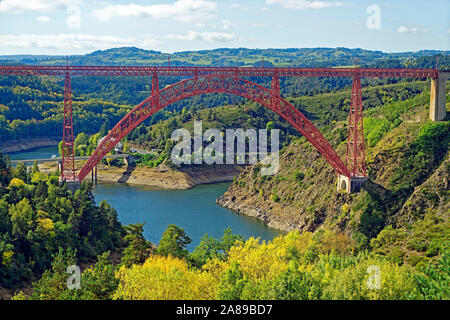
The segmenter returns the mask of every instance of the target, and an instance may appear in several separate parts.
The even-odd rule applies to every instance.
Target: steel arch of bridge
[[[208,76],[196,77],[175,83],[159,91],[157,75],[153,77],[152,86],[152,95],[135,107],[111,130],[96,149],[80,171],[78,177],[81,182],[104,156],[112,150],[116,144],[135,128],[153,114],[173,103],[192,96],[210,93],[226,93],[240,96],[256,102],[273,111],[283,118],[302,134],[321,154],[339,174],[347,176],[352,175],[340,158],[328,142],[314,125],[299,111],[290,103],[280,96],[278,77],[272,77],[272,85],[270,90],[250,81],[238,77],[218,76]]]
[[[63,145],[61,181],[77,181],[80,177],[84,178],[87,174],[85,166],[79,176],[76,173],[73,158],[73,130],[70,76],[153,76],[152,96],[141,103],[112,130],[101,150],[96,151],[95,158],[90,159],[89,166],[95,161],[100,161],[99,156],[112,145],[114,145],[129,132],[131,127],[142,122],[142,118],[152,114],[166,105],[192,95],[214,92],[222,92],[240,95],[258,102],[276,112],[290,123],[298,130],[312,143],[334,168],[337,172],[348,177],[366,177],[365,167],[363,123],[361,91],[361,77],[396,77],[429,78],[436,79],[440,76],[438,69],[382,68],[318,68],[264,67],[197,67],[167,66],[64,66],[0,65],[0,75],[13,75],[36,76],[42,75],[55,76],[64,76],[66,80],[64,99]],[[279,84],[279,77],[330,77],[353,77],[353,82],[349,118],[346,159],[347,167],[343,163],[320,133],[301,113],[280,97]],[[195,78],[177,83],[159,92],[158,76],[176,76],[180,77],[193,76]],[[245,80],[239,79],[243,77],[272,77],[272,85],[269,90]],[[208,81],[221,79],[217,84],[222,84],[227,86],[208,87]],[[243,84],[247,91],[231,86],[238,83]],[[191,95],[186,89],[191,87]],[[178,98],[172,96],[180,94]],[[158,103],[161,98],[162,104]],[[268,98],[270,93],[270,102]]]

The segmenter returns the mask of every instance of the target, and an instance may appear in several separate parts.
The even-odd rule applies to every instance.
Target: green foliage
[[[121,260],[123,265],[129,267],[133,264],[142,264],[150,254],[151,244],[147,241],[145,239],[143,235],[143,230],[144,224],[137,223],[139,224],[131,224],[125,227],[126,233],[124,239],[128,245],[124,250],[124,255]]]
[[[244,274],[239,268],[239,264],[236,262],[232,262],[230,266],[226,269],[224,271],[221,275],[220,281],[218,287],[217,299],[222,300],[240,300],[244,289],[249,282],[247,278]]]
[[[80,279],[80,288],[69,288],[67,283],[70,275],[67,271],[69,266],[76,265],[75,251],[69,249],[65,252],[60,250],[53,260],[51,270],[46,270],[39,281],[33,283],[33,293],[30,298],[32,300],[104,300],[111,299],[112,295],[118,287],[119,280],[115,276],[115,272],[114,267],[108,259],[109,255],[109,251],[98,256],[98,259],[94,266],[89,268],[82,273]],[[20,293],[16,298],[25,299]]]
[[[225,230],[224,234],[220,240],[218,240],[206,234],[202,237],[199,244],[190,255],[190,258],[195,265],[200,266],[204,265],[208,260],[213,259],[225,260],[227,256],[229,250],[235,243],[239,241],[243,241],[242,236],[238,235],[233,235],[229,227]]]
[[[98,256],[95,266],[84,271],[81,278],[81,290],[74,290],[77,295],[76,299],[81,300],[104,300],[111,299],[118,286],[119,281],[115,276],[115,269],[111,262],[108,259],[109,255],[109,251],[107,251]]]
[[[370,243],[374,253],[386,256],[390,261],[394,261],[400,264],[404,263],[412,266],[419,270],[425,266],[427,261],[434,262],[439,256],[448,250],[450,242],[450,233],[449,222],[437,217],[434,212],[428,212],[423,219],[415,222],[408,228],[399,228],[395,229],[389,225],[380,232],[377,237],[372,239]]]
[[[445,251],[442,256],[438,261],[437,265],[432,264],[428,264],[426,268],[423,270],[423,274],[416,274],[415,277],[419,290],[417,298],[421,299],[432,300],[450,300],[450,256],[449,251]]]
[[[160,164],[167,158],[167,154],[166,153],[162,153],[158,155],[154,154],[146,154],[135,153],[133,156],[135,160],[135,163],[140,166],[144,166],[151,167],[151,168],[156,167]],[[171,140],[166,140],[169,141]]]
[[[271,196],[272,201],[277,202],[279,202],[280,201],[280,197],[275,193],[274,192]]]
[[[364,235],[369,239],[375,237],[382,229],[385,225],[385,216],[381,212],[375,211],[370,207],[361,214],[360,221],[358,228],[358,231]]]
[[[292,261],[289,265],[288,269],[280,274],[277,278],[270,282],[265,287],[264,299],[275,300],[312,300],[319,299],[321,295],[321,283],[319,280],[312,277],[310,272],[304,271],[300,271],[296,262]]]
[[[428,122],[421,127],[417,137],[412,144],[408,146],[401,158],[401,162],[395,170],[395,173],[391,180],[391,184],[395,185],[395,190],[399,193],[406,192],[410,192],[413,188],[421,183],[440,162],[447,151],[450,140],[450,122]]]
[[[43,272],[49,267],[53,257],[60,249],[77,251],[77,258],[84,261],[108,250],[112,250],[123,245],[124,230],[118,221],[117,212],[105,202],[96,207],[92,193],[92,185],[82,184],[80,189],[74,195],[64,186],[59,186],[57,175],[48,176],[35,169],[29,172],[21,165],[12,170],[9,165],[5,168],[6,176],[5,185],[0,187],[0,277],[3,287],[10,288],[15,288],[22,283]],[[1,153],[0,159],[4,159]]]
[[[163,234],[155,254],[166,256],[170,255],[174,257],[180,258],[184,258],[188,256],[188,252],[184,247],[192,241],[189,236],[185,233],[184,229],[181,228],[171,223]]]
[[[42,278],[33,285],[33,293],[30,298],[33,300],[69,300],[73,299],[73,291],[67,288],[67,280],[69,276],[67,272],[67,266],[76,265],[76,252],[70,248],[65,251],[60,248],[58,252],[54,257],[51,267],[51,270],[46,270],[42,276]]]
[[[295,170],[293,174],[293,176],[294,180],[300,184],[303,180],[305,178],[305,174],[304,173],[297,170]]]

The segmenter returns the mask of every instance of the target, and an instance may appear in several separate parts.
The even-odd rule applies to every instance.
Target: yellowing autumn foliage
[[[342,253],[348,253],[352,251],[353,245],[351,240],[348,236],[342,235],[337,235],[333,232],[329,231],[324,232],[318,241],[313,239],[313,234],[309,232],[303,232],[293,231],[285,235],[274,238],[272,241],[259,243],[259,239],[251,238],[244,243],[237,244],[229,250],[227,260],[223,262],[213,260],[204,266],[205,270],[208,270],[213,273],[218,277],[218,274],[228,267],[233,263],[237,263],[241,271],[248,275],[249,279],[256,282],[272,279],[288,268],[289,258],[294,251],[299,255],[304,255],[308,249],[313,248],[319,253],[329,253],[333,252]]]
[[[120,282],[113,298],[120,299],[262,299],[337,299],[350,300],[407,299],[417,296],[418,289],[414,279],[414,270],[407,266],[401,266],[383,257],[367,253],[355,254],[353,241],[347,236],[330,231],[321,231],[314,233],[294,231],[267,242],[252,238],[245,241],[238,241],[227,253],[225,259],[213,258],[200,268],[188,266],[187,262],[170,256],[166,257],[155,255],[150,256],[143,265],[134,265],[129,268],[121,267],[116,275]],[[371,286],[374,274],[371,270],[377,270],[378,287]]]
[[[2,264],[4,265],[8,265],[11,261],[12,257],[14,254],[15,253],[11,250],[7,250],[9,251],[4,251],[2,257]]]
[[[117,299],[152,300],[176,300],[180,299],[195,300],[200,300],[213,299],[215,296],[215,285],[214,280],[209,273],[205,273],[195,270],[190,270],[186,262],[177,258],[153,255],[146,260],[143,265],[134,265],[130,268],[121,267],[118,271],[116,275],[120,282],[113,298]]]
[[[38,224],[38,229],[42,234],[46,234],[50,231],[54,229],[54,224],[52,220],[48,218],[39,218],[36,220]]]
[[[20,187],[25,185],[24,181],[20,179],[16,178],[14,178],[10,181],[9,186],[13,186]]]
[[[405,266],[400,266],[391,262],[372,258],[368,258],[341,269],[335,268],[328,264],[325,265],[322,271],[318,270],[314,270],[314,276],[322,279],[323,291],[323,298],[328,299],[351,300],[395,300],[405,299],[418,293],[414,285],[412,270]],[[379,287],[370,286],[369,284],[374,276],[370,271],[376,268],[379,270]]]

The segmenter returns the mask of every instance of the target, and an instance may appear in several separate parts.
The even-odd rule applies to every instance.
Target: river
[[[234,234],[240,234],[246,239],[252,236],[259,237],[263,240],[271,240],[281,232],[267,227],[257,219],[243,215],[237,214],[216,204],[215,200],[226,191],[230,183],[220,183],[201,185],[188,190],[154,190],[149,188],[127,184],[111,183],[100,183],[93,188],[97,204],[105,200],[117,210],[119,219],[122,224],[145,222],[144,235],[148,241],[158,244],[162,234],[169,224],[175,224],[184,229],[193,241],[187,248],[192,251],[199,242],[202,236],[206,233],[216,238],[220,238],[226,228],[230,227]],[[48,158],[57,153],[57,147],[45,147],[24,152],[10,153],[11,160],[18,160],[38,158]]]

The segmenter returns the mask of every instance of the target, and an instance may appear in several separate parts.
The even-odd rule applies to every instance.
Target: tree
[[[9,208],[9,213],[11,217],[12,229],[12,235],[20,235],[25,236],[32,227],[34,223],[34,212],[32,207],[28,199],[25,198],[15,205],[11,205],[10,210]]]
[[[274,123],[272,122],[274,121],[269,121],[268,123],[267,121],[266,128],[267,132],[268,130],[268,134],[270,134],[270,131],[274,129],[275,127]]]
[[[9,160],[8,156],[3,155],[0,151],[0,186],[6,187],[9,183],[10,175],[10,167]]]
[[[269,286],[263,294],[264,299],[277,300],[303,300],[320,299],[320,281],[313,279],[309,273],[304,271],[299,271],[297,262],[292,260],[287,270],[282,273],[273,281],[271,281]]]
[[[143,235],[143,228],[146,223],[138,223],[136,224],[131,224],[125,227],[126,233],[127,233],[124,239],[128,244],[124,251],[124,255],[121,260],[123,265],[129,267],[133,264],[141,264],[144,262],[151,252],[151,243],[146,240]]]
[[[225,231],[224,234],[220,240],[218,240],[206,234],[202,237],[200,243],[194,250],[191,254],[190,257],[194,264],[198,266],[204,265],[208,260],[216,258],[223,261],[227,258],[227,254],[231,247],[235,245],[237,241],[243,241],[243,237],[239,235],[233,235],[229,226]]]
[[[58,300],[71,299],[76,290],[69,290],[67,286],[67,280],[69,276],[67,272],[67,267],[71,265],[76,265],[76,251],[72,249],[68,249],[65,251],[60,248],[58,252],[54,257],[51,269],[44,272],[41,279],[33,284],[33,293],[30,298],[33,300]]]
[[[108,251],[98,256],[98,259],[94,267],[89,268],[83,272],[81,279],[81,290],[78,294],[80,299],[95,300],[104,300],[111,299],[113,294],[117,288],[119,281],[115,276],[115,272],[114,267],[108,259],[110,252]]]
[[[223,272],[221,276],[220,281],[218,288],[217,299],[222,300],[238,300],[242,298],[242,293],[248,282],[248,279],[240,269],[239,264],[234,260],[231,265]]]
[[[17,165],[15,170],[14,171],[14,177],[19,179],[27,183],[28,181],[27,167],[26,166],[23,162],[19,162]]]
[[[40,172],[39,167],[37,161],[35,161],[33,165],[32,171],[31,172],[33,176],[34,174]]]
[[[434,266],[431,262],[423,271],[423,274],[419,274],[415,275],[415,280],[417,284],[419,289],[419,293],[418,298],[422,299],[431,300],[450,300],[450,291],[449,287],[450,277],[450,251],[445,251],[441,258],[438,260],[438,264]]]
[[[191,238],[187,235],[183,229],[171,223],[163,234],[158,247],[156,251],[157,254],[165,256],[171,255],[175,257],[182,258],[187,257],[188,251],[184,248],[188,244],[192,242]]]

